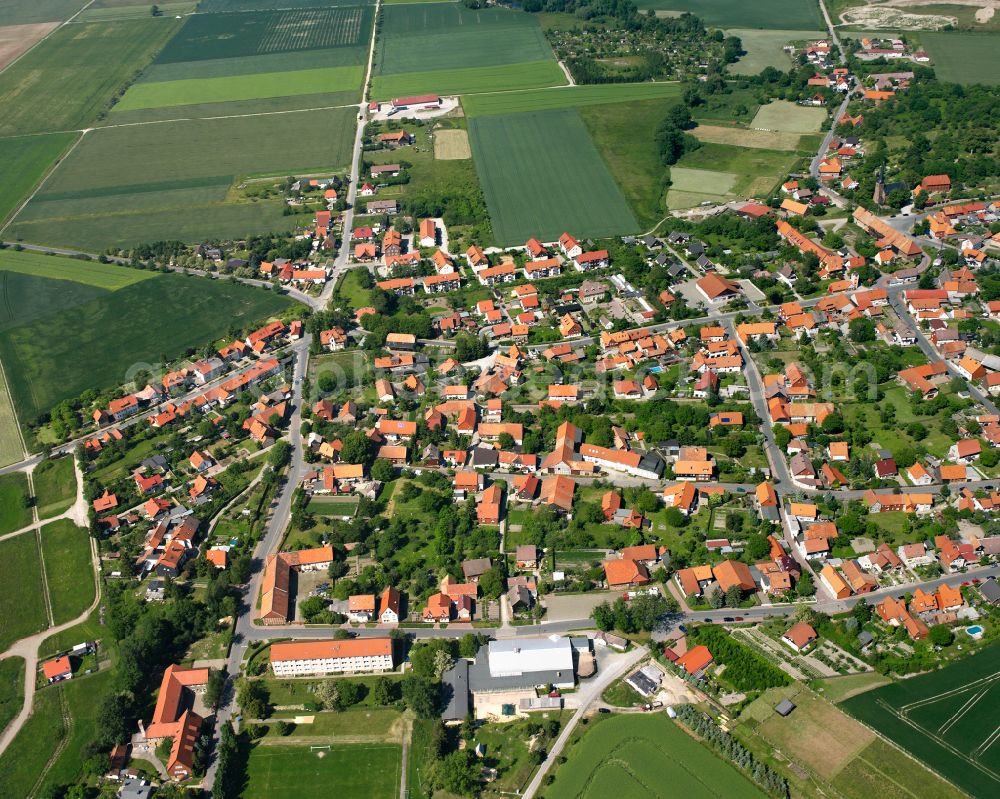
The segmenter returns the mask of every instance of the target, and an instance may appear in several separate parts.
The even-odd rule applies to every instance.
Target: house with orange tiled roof
[[[208,682],[209,668],[192,668],[186,669],[171,664],[164,672],[152,718],[149,724],[139,728],[146,740],[154,744],[169,738],[172,742],[170,752],[165,764],[168,773],[174,780],[183,780],[191,777],[194,767],[194,746],[204,721],[202,717],[190,709],[192,692],[200,692]]]
[[[647,567],[643,564],[630,559],[623,559],[613,558],[604,561],[603,565],[608,588],[613,590],[632,586],[645,585],[651,581]]]

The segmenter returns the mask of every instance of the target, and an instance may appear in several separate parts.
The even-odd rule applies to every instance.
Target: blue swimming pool
[[[974,626],[967,627],[965,631],[972,637],[976,637],[981,636],[984,630],[983,626],[977,625],[972,625]]]

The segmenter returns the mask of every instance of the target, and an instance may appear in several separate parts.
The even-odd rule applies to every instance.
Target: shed
[[[775,708],[776,712],[783,717],[787,717],[796,707],[790,700],[784,698]]]

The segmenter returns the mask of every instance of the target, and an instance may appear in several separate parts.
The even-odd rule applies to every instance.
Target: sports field
[[[505,8],[471,9],[454,2],[393,4],[384,9],[382,26],[376,47],[373,92],[376,99],[419,93],[461,94],[562,85],[567,81],[555,61],[536,16]]]
[[[1000,701],[1000,645],[994,644],[978,653],[944,669],[882,687],[846,700],[841,706],[973,796],[990,797],[1000,795],[1000,729],[997,725],[996,710]]]
[[[472,94],[462,99],[463,108],[468,116],[483,116],[574,107],[578,108],[592,105],[613,104],[652,99],[674,98],[680,95],[680,84],[662,82],[657,83],[623,84],[602,84],[491,94]]]
[[[993,85],[1000,84],[1000,58],[996,57],[1000,49],[1000,33],[928,32],[920,33],[920,41],[932,59],[934,70],[939,80],[967,84],[979,83]]]
[[[43,595],[42,579],[37,542],[34,533],[30,532],[0,541],[0,581],[7,586],[16,586],[16,590],[7,590],[0,592],[0,652],[6,651],[15,641],[46,629],[47,619]]]
[[[77,485],[73,456],[45,460],[36,466],[32,474],[32,480],[36,497],[36,505],[39,518],[44,520],[61,514],[68,510],[75,501]]]
[[[823,126],[827,118],[827,111],[821,108],[804,106],[788,101],[775,100],[759,108],[751,124],[752,128],[760,130],[785,132],[805,134],[818,132]]]
[[[521,114],[471,118],[469,128],[475,164],[490,213],[497,242],[506,245],[520,243],[532,236],[551,241],[566,230],[580,236],[606,236],[637,231],[636,219],[595,146],[578,112],[570,108]]]
[[[670,798],[682,796],[688,799],[763,797],[763,793],[734,768],[685,733],[662,712],[644,716],[628,715],[613,716],[599,722],[565,752],[567,761],[555,771],[555,781],[544,790],[547,799],[603,799],[610,796],[626,799]]]
[[[91,564],[90,537],[87,530],[76,526],[69,519],[60,519],[44,526],[41,531],[42,551],[54,624],[59,625],[76,618],[89,607],[95,596],[94,572]]]
[[[47,131],[63,131],[79,129],[93,123],[100,112],[108,108],[113,94],[137,71],[141,69],[178,29],[181,23],[171,18],[147,18],[140,20],[78,24],[63,26],[0,74],[0,137]]]
[[[307,745],[270,745],[266,742],[256,746],[251,752],[247,769],[247,785],[242,794],[243,799],[268,799],[286,792],[293,784],[295,796],[299,799],[326,799],[332,791],[341,796],[355,796],[367,799],[392,799],[399,795],[401,760],[401,746],[392,744],[335,744],[326,749],[314,751]]]
[[[337,92],[359,91],[364,75],[364,67],[357,65],[293,71],[229,76],[223,77],[140,83],[132,86],[115,108],[115,112],[151,108],[227,102]]]
[[[97,252],[107,247],[168,239],[194,241],[207,237],[243,236],[252,231],[284,231],[295,225],[294,217],[283,217],[281,200],[228,203],[229,188],[240,178],[252,175],[282,175],[341,168],[349,162],[355,122],[354,109],[344,108],[231,119],[187,120],[132,127],[104,128],[92,131],[52,173],[41,190],[16,219],[7,233],[30,241],[71,246]]]
[[[816,0],[757,0],[751,3],[744,0],[636,0],[640,9],[650,9],[680,13],[686,12],[694,14],[703,20],[707,25],[728,28],[814,29],[822,26],[822,20]]]
[[[104,388],[120,384],[135,364],[158,364],[162,353],[170,357],[224,335],[231,325],[248,326],[273,315],[290,306],[291,301],[277,294],[227,282],[160,274],[113,291],[68,280],[56,280],[1,270],[5,292],[0,305],[0,360],[4,365],[22,424],[29,422],[61,400],[76,396],[87,388]],[[103,268],[116,274],[120,269],[109,264]],[[88,358],[80,358],[79,352],[88,352]]]
[[[785,45],[794,41],[803,41],[821,38],[828,34],[818,30],[766,30],[737,28],[726,30],[727,35],[739,36],[746,53],[734,64],[730,65],[730,72],[740,75],[755,75],[765,68],[770,66],[781,71],[787,71],[794,65],[791,56],[782,49]]]

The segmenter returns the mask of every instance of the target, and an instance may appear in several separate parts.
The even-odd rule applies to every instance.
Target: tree
[[[412,675],[402,681],[402,693],[403,699],[409,709],[413,711],[419,718],[434,718],[438,712],[439,697],[437,684],[423,678]]]
[[[850,321],[849,326],[849,336],[852,341],[860,343],[874,341],[876,337],[876,331],[874,323],[868,317],[859,317]]]
[[[714,609],[720,609],[724,606],[725,600],[725,596],[719,587],[715,587],[709,596],[709,604]]]
[[[472,795],[478,785],[479,768],[474,759],[471,750],[467,748],[452,752],[441,760],[437,770],[437,774],[442,788],[449,793],[461,795]]]
[[[742,591],[738,585],[733,585],[728,588],[725,593],[725,603],[727,607],[734,608],[738,608],[742,600]]]
[[[391,481],[394,476],[394,468],[390,462],[383,458],[377,458],[371,468],[371,478],[376,481],[384,483]]]
[[[317,685],[315,691],[316,698],[324,709],[331,710],[335,710],[340,708],[340,693],[337,681],[333,680],[326,680]]]
[[[815,586],[812,577],[807,571],[803,571],[797,583],[796,589],[798,596],[803,597],[813,596],[815,593]]]
[[[372,693],[372,701],[377,705],[383,706],[392,704],[395,700],[394,696],[395,692],[393,682],[383,676],[377,678],[373,684]]]
[[[749,536],[746,544],[745,553],[750,562],[756,563],[767,557],[770,552],[770,545],[765,535],[756,533]]]
[[[259,680],[242,679],[237,690],[237,701],[245,716],[252,719],[264,718],[267,712],[267,707],[269,699],[269,693],[264,683]]]
[[[954,638],[952,630],[945,625],[939,624],[930,628],[929,633],[929,641],[936,646],[948,646],[953,642]]]
[[[595,625],[599,630],[607,632],[614,629],[614,615],[611,606],[607,601],[593,608],[592,615]]]
[[[225,671],[218,669],[211,669],[210,671],[205,693],[205,704],[212,708],[217,708],[219,704],[227,679]]]
[[[295,725],[284,720],[279,720],[275,725],[275,729],[278,735],[284,737],[289,735],[294,729]]]

